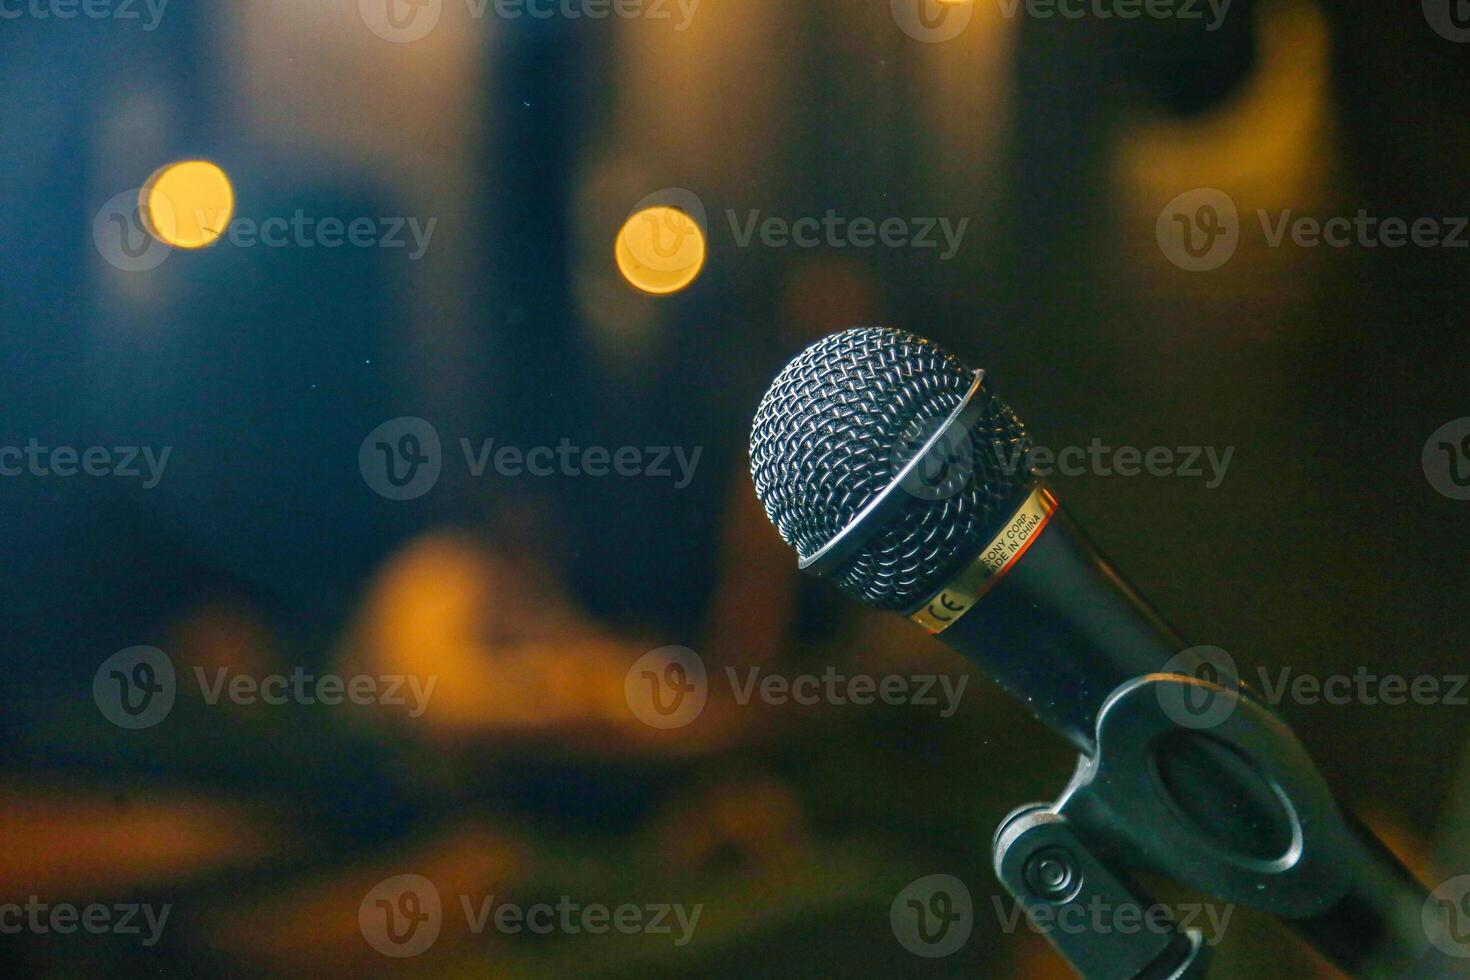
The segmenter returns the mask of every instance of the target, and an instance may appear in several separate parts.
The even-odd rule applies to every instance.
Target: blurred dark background
[[[1233,448],[1226,478],[1057,476],[1055,491],[1136,586],[1192,641],[1227,648],[1247,673],[1445,675],[1466,670],[1469,503],[1438,493],[1420,461],[1427,439],[1467,408],[1466,248],[1272,245],[1257,216],[1451,218],[1470,214],[1470,49],[1416,3],[1235,2],[1217,19],[1046,17],[994,0],[913,10],[889,2],[712,0],[635,17],[513,16],[457,0],[167,4],[160,15],[48,17],[33,3],[0,23],[0,446],[170,448],[159,480],[20,472],[0,478],[7,691],[0,730],[0,902],[169,904],[174,911],[156,944],[125,935],[0,934],[0,974],[19,977],[266,976],[1069,976],[1039,935],[1006,927],[988,857],[993,826],[1017,804],[1055,797],[1072,769],[1069,749],[973,670],[900,619],[868,613],[803,579],[753,498],[747,473],[747,426],[768,381],[806,343],[848,325],[883,322],[930,336],[983,368],[1044,445]],[[1286,702],[1281,708],[1347,802],[1431,883],[1470,869],[1470,707]],[[246,243],[233,234],[139,270],[103,244],[108,202],[184,160],[212,160],[233,187],[235,217],[435,222],[426,248]],[[676,947],[666,936],[474,934],[459,911],[457,896],[704,905],[692,942]],[[737,704],[724,669],[818,674],[832,666],[847,673],[972,675],[961,707]],[[437,678],[429,708],[208,703],[193,670],[232,674],[397,674]],[[460,445],[698,448],[693,477],[473,474]],[[705,210],[700,275],[669,295],[648,295],[613,247],[642,201]],[[751,211],[764,217],[968,220],[959,249],[739,241]],[[974,935],[952,956],[919,958],[894,937],[889,906],[911,881],[938,872],[961,879],[974,897]],[[360,907],[376,884],[403,873],[427,877],[445,899],[444,931],[422,956],[389,958],[366,941]],[[178,702],[157,725],[133,730],[109,722],[92,682],[108,657],[141,644],[163,650],[178,670]],[[640,721],[624,680],[647,652],[692,647],[710,670],[709,705],[686,727],[659,730]],[[413,500],[388,499],[358,463],[368,433],[403,416],[427,420],[442,442],[440,479]],[[1336,975],[1274,922],[1239,909],[1217,954],[1222,977]],[[1212,187],[1237,207],[1238,248],[1216,269],[1189,272],[1164,234],[1170,201]]]

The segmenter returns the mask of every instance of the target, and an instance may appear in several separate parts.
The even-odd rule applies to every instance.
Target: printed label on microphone
[[[911,615],[911,619],[932,633],[941,633],[966,613],[1037,538],[1058,506],[1055,499],[1045,488],[1037,487],[975,561],[922,608]]]

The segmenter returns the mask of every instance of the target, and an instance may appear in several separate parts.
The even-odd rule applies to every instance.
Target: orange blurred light
[[[147,229],[154,237],[168,245],[184,249],[197,249],[212,245],[224,234],[233,215],[235,200],[233,187],[228,177],[220,167],[208,161],[192,160],[172,163],[160,168],[149,178],[140,195],[140,207]]]
[[[631,215],[617,235],[615,257],[620,272],[631,285],[652,295],[668,295],[684,289],[698,277],[706,261],[707,247],[704,231],[682,210],[666,206],[654,206]]]

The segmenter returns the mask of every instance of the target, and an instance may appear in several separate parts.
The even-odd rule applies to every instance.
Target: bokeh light
[[[630,217],[618,233],[615,250],[617,265],[624,278],[636,288],[655,295],[667,295],[684,289],[698,277],[706,261],[707,245],[703,229],[684,211],[669,206],[656,206],[641,210]]]
[[[148,231],[165,244],[184,249],[197,249],[213,245],[225,232],[233,215],[235,204],[234,190],[226,173],[216,164],[201,159],[171,163],[161,168],[151,176],[141,192],[140,206]]]

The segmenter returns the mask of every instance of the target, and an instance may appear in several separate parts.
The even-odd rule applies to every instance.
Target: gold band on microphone
[[[1038,538],[1058,506],[1054,497],[1043,487],[1036,487],[1005,526],[981,553],[979,557],[910,618],[933,634],[941,633],[969,611]]]

